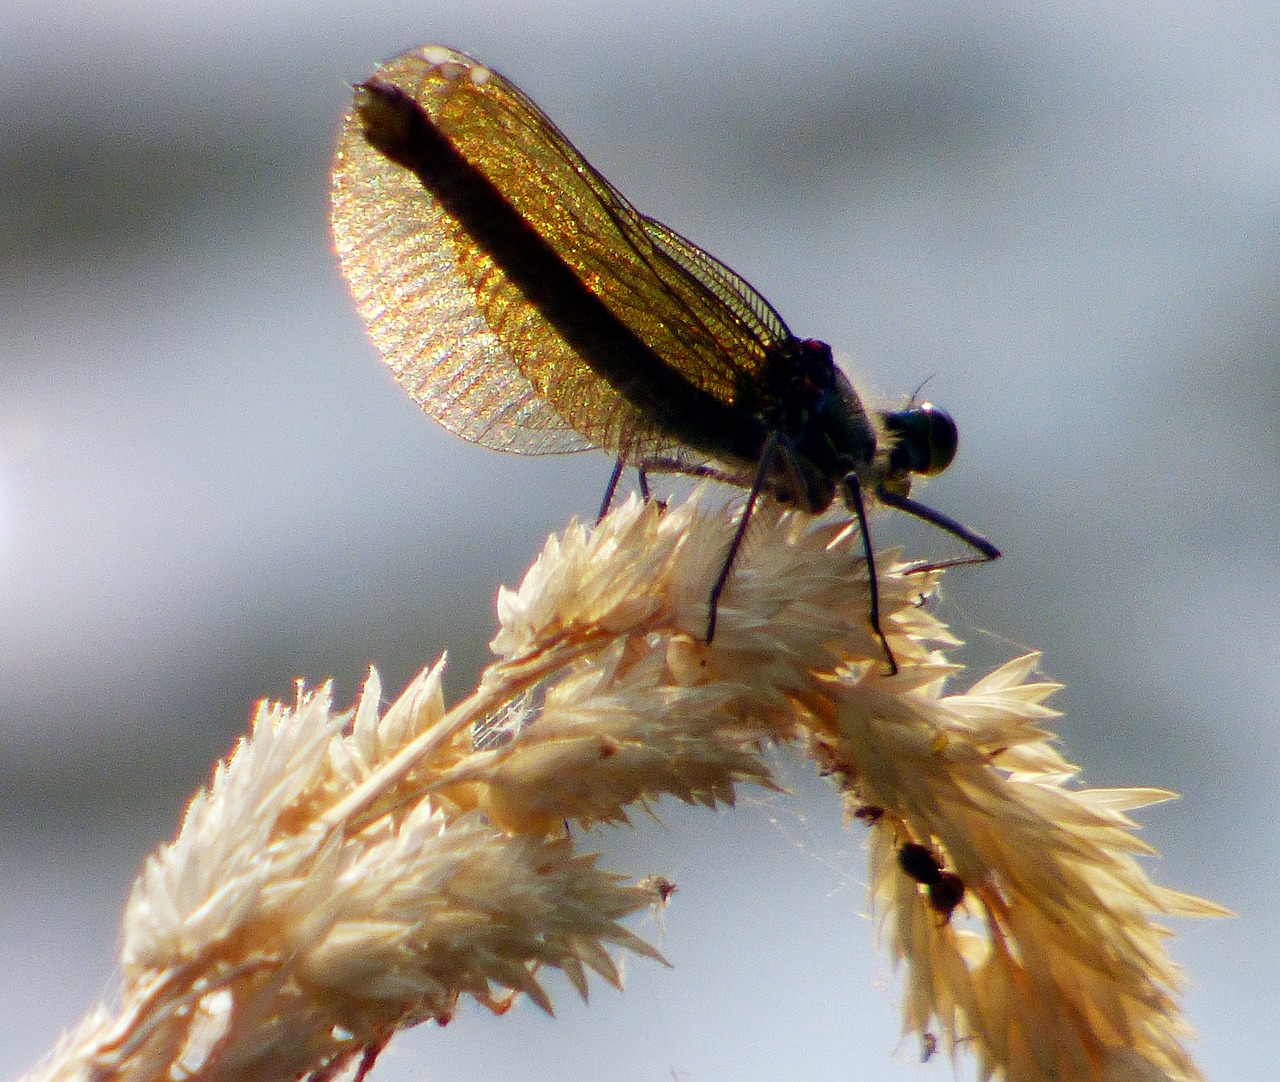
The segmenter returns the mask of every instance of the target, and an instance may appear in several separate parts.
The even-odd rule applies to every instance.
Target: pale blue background
[[[110,985],[123,894],[146,851],[174,830],[186,797],[244,725],[253,700],[334,674],[345,702],[373,660],[393,689],[448,646],[456,695],[484,661],[496,584],[515,581],[549,529],[594,510],[610,463],[602,456],[524,461],[458,443],[426,420],[375,361],[332,263],[325,222],[327,155],[351,82],[399,50],[434,39],[471,51],[525,87],[633,201],[728,260],[774,301],[796,331],[832,340],[883,393],[907,394],[924,378],[962,424],[962,456],[928,497],[1005,547],[1001,564],[950,575],[943,610],[985,665],[1033,644],[1046,649],[1045,672],[1064,681],[1065,744],[1093,784],[1167,784],[1185,799],[1143,815],[1161,882],[1214,896],[1241,913],[1230,923],[1178,922],[1174,951],[1195,981],[1187,1005],[1210,1078],[1264,1077],[1280,1061],[1277,781],[1280,236],[1280,18],[1273,3],[1008,5],[871,3],[399,4],[74,4],[10,0],[0,18],[0,797],[0,1076],[22,1071]],[[896,1044],[896,1001],[863,910],[861,831],[842,832],[832,794],[791,765],[796,800],[753,800],[732,816],[668,811],[665,826],[605,840],[614,868],[667,872],[681,885],[661,942],[675,969],[632,963],[625,995],[599,986],[587,1010],[556,980],[557,1021],[524,1004],[500,1021],[471,1009],[444,1031],[426,1027],[391,1047],[374,1078],[728,1081],[951,1078]],[[937,547],[946,539],[885,522],[878,532]]]

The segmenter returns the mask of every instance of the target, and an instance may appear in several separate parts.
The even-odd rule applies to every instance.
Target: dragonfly
[[[616,459],[605,502],[607,508],[624,466],[653,471],[714,478],[747,489],[748,497],[709,600],[707,641],[714,638],[718,608],[755,505],[763,496],[810,513],[826,512],[839,497],[858,523],[868,573],[870,625],[894,674],[898,666],[881,623],[879,588],[866,511],[873,501],[923,519],[967,544],[970,554],[910,568],[916,571],[995,560],[1001,553],[988,539],[910,496],[913,478],[942,472],[959,446],[956,423],[945,410],[924,401],[889,410],[868,409],[835,361],[828,343],[795,335],[769,302],[734,270],[675,231],[639,211],[587,161],[540,108],[508,79],[448,46],[427,45],[396,56],[358,86],[340,130],[332,168],[331,223],[338,258],[368,332],[402,387],[433,418],[463,439],[507,452],[542,454],[602,449]]]

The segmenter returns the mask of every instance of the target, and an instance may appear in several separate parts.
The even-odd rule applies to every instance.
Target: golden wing
[[[495,212],[470,219],[448,202],[459,181],[440,180],[430,159],[405,167],[371,144],[359,99],[343,124],[333,169],[332,222],[339,257],[372,337],[408,393],[448,429],[477,443],[526,453],[577,450],[594,444],[633,459],[693,446],[713,455],[722,449],[723,435],[699,439],[701,417],[714,433],[740,421],[731,414],[742,389],[760,372],[769,353],[792,340],[782,319],[741,277],[672,230],[642,215],[579,154],[548,118],[512,84],[461,53],[430,45],[381,66],[364,91],[388,87],[414,105],[432,138],[484,180]],[[550,270],[562,269],[570,302],[538,295],[553,286],[518,274],[486,233],[495,214],[532,233]],[[601,335],[572,325],[584,321],[614,324]]]

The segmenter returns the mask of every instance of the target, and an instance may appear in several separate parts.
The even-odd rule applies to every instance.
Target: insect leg
[[[365,1046],[362,1052],[356,1072],[353,1078],[353,1082],[364,1082],[374,1066],[379,1056],[391,1039],[389,1034]]]
[[[598,524],[608,512],[615,497],[625,466],[624,460],[618,457],[611,474],[597,519]],[[648,481],[648,469],[661,469],[664,460],[645,461],[637,467],[638,487],[642,499],[647,501],[652,497]]]
[[[596,521],[599,523],[609,511],[625,466],[624,460],[620,456],[615,462]]]
[[[708,644],[712,643],[716,625],[719,599],[727,582],[750,520],[756,502],[762,490],[764,482],[772,466],[777,449],[777,435],[771,431],[764,446],[742,515],[729,547],[724,563],[711,591],[709,603],[709,616],[706,640]]]
[[[867,566],[870,608],[870,621],[872,629],[881,642],[889,665],[890,675],[898,674],[897,664],[880,622],[879,588],[875,559],[870,537],[864,500],[860,483],[855,474],[849,473],[843,480],[848,503],[852,508],[858,523],[863,545],[865,562]]]
[[[936,526],[972,547],[978,554],[910,566],[908,573],[918,573],[962,565],[990,562],[1000,557],[1001,551],[988,540],[955,520],[906,496],[896,495],[881,487],[876,490],[877,498],[886,505],[905,512]]]
[[[738,475],[732,475],[714,466],[703,464],[689,464],[678,459],[659,456],[643,459],[639,468],[644,473],[678,474],[689,477],[713,480],[724,484],[745,487],[745,482],[740,479]]]

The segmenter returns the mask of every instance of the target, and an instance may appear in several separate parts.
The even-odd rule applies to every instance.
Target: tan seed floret
[[[665,904],[675,886],[659,875],[629,883],[578,850],[584,827],[618,822],[668,796],[709,806],[731,805],[742,782],[775,788],[766,752],[782,743],[811,758],[837,785],[847,814],[869,827],[870,894],[892,957],[905,973],[904,1027],[930,1049],[972,1053],[984,1075],[1012,1080],[1200,1079],[1188,1052],[1161,917],[1221,915],[1220,906],[1153,884],[1134,856],[1149,853],[1127,812],[1173,795],[1159,789],[1084,789],[1049,732],[1051,684],[1034,679],[1036,655],[1014,659],[963,691],[948,691],[959,669],[943,652],[957,640],[919,603],[938,577],[883,572],[880,607],[900,672],[890,677],[867,623],[867,590],[856,533],[800,514],[759,510],[722,601],[714,643],[704,643],[708,589],[734,525],[699,497],[675,508],[629,502],[592,529],[576,524],[549,542],[517,591],[502,591],[495,660],[472,695],[448,710],[440,690],[441,664],[428,669],[385,711],[376,672],[353,711],[334,713],[328,687],[260,708],[252,729],[190,804],[179,836],[149,859],[126,906],[123,948],[124,989],[113,1011],[95,1011],[28,1079],[324,1079],[349,1063],[366,1069],[393,1032],[425,1020],[449,1021],[466,995],[500,1013],[519,993],[552,1010],[539,971],[558,967],[585,998],[588,971],[619,984],[611,948],[661,958],[620,922],[640,909]]]

